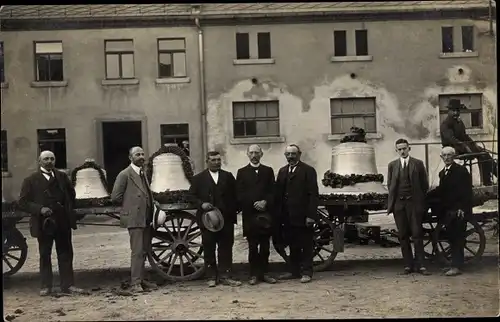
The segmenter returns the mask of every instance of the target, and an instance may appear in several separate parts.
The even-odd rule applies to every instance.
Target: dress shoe
[[[130,287],[129,292],[133,294],[136,293],[143,293],[145,291],[142,285],[140,284],[135,284]]]
[[[141,283],[143,288],[145,289],[154,290],[158,289],[158,288],[157,284],[144,280]]]
[[[51,289],[49,288],[42,288],[40,291],[40,296],[47,296],[51,294]]]
[[[279,280],[286,280],[297,279],[301,277],[299,276],[294,274],[287,272],[289,273],[285,273],[279,276],[278,277]]]
[[[413,271],[413,269],[409,267],[405,267],[402,273],[400,274],[404,275],[408,275],[412,273]]]
[[[85,294],[85,295],[89,294],[88,292],[83,289],[74,286],[70,286],[70,287],[62,289],[61,290],[62,293],[71,294]]]
[[[311,276],[305,275],[303,275],[300,280],[301,283],[308,283],[312,280]]]
[[[257,277],[255,276],[251,276],[248,282],[249,285],[256,285],[258,282]]]
[[[452,268],[446,272],[445,275],[446,276],[456,276],[461,274],[461,271],[457,268]]]
[[[211,288],[216,286],[217,284],[215,279],[210,279],[210,281],[209,279],[207,283],[208,287],[210,287]]]
[[[417,272],[422,275],[427,275],[425,276],[431,275],[429,271],[424,267],[421,267]]]
[[[262,278],[262,280],[266,283],[270,284],[274,284],[277,283],[277,280],[274,278],[268,275],[264,275]]]
[[[224,285],[236,287],[236,286],[240,286],[242,283],[233,279],[229,278],[221,278],[220,281],[220,283]]]

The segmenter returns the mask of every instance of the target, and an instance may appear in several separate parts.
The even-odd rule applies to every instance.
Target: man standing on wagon
[[[55,168],[56,157],[52,151],[42,151],[39,157],[39,169],[24,180],[22,184],[19,201],[20,209],[31,214],[30,223],[30,232],[38,241],[40,257],[40,264],[41,284],[40,296],[48,296],[52,291],[52,281],[53,277],[51,260],[52,248],[55,241],[60,277],[61,289],[62,293],[74,293],[85,294],[85,291],[74,286],[73,256],[72,235],[71,230],[76,228],[76,218],[73,212],[75,197],[75,191],[67,175]]]
[[[255,285],[260,280],[272,284],[276,283],[276,280],[267,274],[269,265],[270,245],[272,218],[272,208],[274,196],[274,187],[275,179],[273,169],[260,163],[263,153],[259,145],[253,144],[248,147],[247,153],[250,163],[244,167],[238,170],[236,180],[238,200],[242,209],[243,231],[243,235],[247,238],[249,249],[248,257],[250,268],[250,274],[249,285]]]
[[[393,213],[397,228],[401,247],[402,254],[405,265],[403,273],[408,274],[414,271],[424,275],[430,275],[424,266],[424,252],[422,222],[426,210],[425,201],[426,196],[429,186],[427,174],[423,161],[409,156],[410,148],[408,141],[405,139],[398,139],[395,144],[396,151],[400,157],[389,163],[388,168],[387,185],[389,190],[388,195],[388,214]],[[415,250],[415,256],[414,258],[410,240],[410,236],[413,241]]]

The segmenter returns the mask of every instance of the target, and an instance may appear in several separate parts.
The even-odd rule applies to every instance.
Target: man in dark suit
[[[314,168],[305,163],[300,161],[301,151],[297,145],[292,144],[286,147],[285,154],[288,164],[280,169],[278,173],[275,189],[275,209],[277,220],[284,230],[290,249],[290,271],[279,278],[282,279],[288,279],[301,278],[301,283],[307,283],[311,281],[313,273],[313,256],[314,238],[312,226],[317,218],[317,209],[319,205],[319,196],[317,180],[317,174]]]
[[[453,276],[461,274],[461,270],[464,262],[464,254],[465,240],[466,222],[465,217],[472,214],[472,198],[473,194],[472,187],[472,179],[470,174],[466,168],[454,162],[454,158],[456,154],[455,150],[451,147],[444,147],[441,152],[441,157],[446,166],[439,173],[440,182],[437,188],[429,192],[429,197],[435,199],[439,199],[439,209],[440,223],[446,223],[452,255],[451,268],[444,274],[447,276]]]
[[[398,231],[402,254],[405,265],[404,274],[409,274],[415,270],[419,273],[425,275],[429,274],[424,265],[424,250],[423,241],[422,220],[426,210],[425,203],[426,194],[429,188],[428,178],[423,161],[409,156],[410,148],[408,141],[404,139],[398,139],[395,144],[396,150],[400,157],[389,163],[388,168],[387,185],[389,190],[388,201],[388,214],[393,213]],[[415,257],[413,254],[410,241],[410,236],[413,241],[415,250]]]
[[[260,163],[263,153],[259,145],[249,145],[247,152],[250,162],[248,165],[238,170],[236,180],[238,201],[242,209],[243,229],[243,234],[247,239],[249,250],[248,258],[250,267],[250,274],[249,285],[255,285],[260,280],[271,284],[276,283],[276,280],[267,274],[269,262],[270,248],[271,227],[264,227],[258,220],[259,216],[266,216],[270,224],[272,219],[271,215],[274,196],[274,187],[275,179],[273,169]]]
[[[450,99],[448,107],[448,116],[442,123],[440,129],[440,134],[443,147],[448,146],[453,147],[458,154],[477,153],[478,166],[481,174],[483,184],[490,187],[492,184],[492,174],[496,177],[498,177],[498,165],[488,152],[483,148],[477,145],[474,141],[466,132],[465,124],[463,122],[460,117],[460,110],[467,108],[457,99]]]
[[[232,286],[238,286],[242,283],[231,278],[232,256],[232,250],[234,242],[234,226],[237,222],[237,213],[238,209],[236,193],[236,186],[235,179],[232,173],[221,169],[221,157],[219,152],[215,151],[209,151],[206,160],[208,168],[194,176],[191,183],[190,193],[196,201],[198,205],[197,217],[202,234],[202,241],[204,252],[204,258],[209,287],[216,287],[218,278],[220,283]],[[224,219],[224,226],[219,232],[210,232],[202,223],[201,218],[202,214],[215,208],[219,209]],[[216,261],[216,247],[218,247],[218,257]]]
[[[83,290],[74,286],[72,234],[71,229],[76,229],[76,218],[73,212],[75,197],[75,191],[67,175],[55,168],[55,154],[50,151],[42,151],[39,157],[39,169],[23,181],[19,201],[19,205],[22,210],[31,214],[30,223],[30,231],[32,236],[37,238],[39,246],[41,283],[40,296],[49,295],[52,291],[52,281],[53,277],[51,260],[52,248],[55,241],[59,270],[61,291],[65,293],[85,293]]]
[[[111,194],[111,198],[113,202],[122,206],[126,215],[120,216],[120,223],[123,228],[127,228],[130,236],[131,258],[131,293],[142,292],[148,289],[154,289],[158,286],[145,280],[145,262],[147,255],[151,248],[151,225],[153,213],[153,198],[149,183],[144,171],[145,155],[142,147],[134,147],[129,150],[129,157],[131,164],[119,173],[117,177]]]

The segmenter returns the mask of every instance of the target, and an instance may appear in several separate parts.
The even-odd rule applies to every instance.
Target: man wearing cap
[[[113,202],[122,206],[125,213],[120,216],[120,223],[123,228],[127,228],[130,236],[131,260],[131,272],[130,291],[133,293],[143,292],[149,289],[154,289],[158,286],[145,280],[145,261],[151,245],[151,226],[153,214],[153,198],[149,183],[144,171],[145,157],[144,150],[140,147],[132,147],[129,152],[130,165],[119,173],[117,177],[111,194],[111,198]]]
[[[477,145],[469,135],[467,135],[465,125],[460,117],[460,110],[467,108],[457,99],[450,99],[448,106],[448,116],[442,123],[440,129],[441,140],[443,146],[449,146],[454,148],[457,154],[476,153],[482,153],[476,156],[482,179],[483,184],[487,186],[492,186],[492,174],[497,178],[498,167],[497,163],[492,159],[491,155],[482,148]]]
[[[194,176],[191,183],[190,193],[195,200],[198,207],[197,216],[202,234],[202,241],[204,252],[204,257],[206,272],[209,287],[215,287],[218,279],[221,284],[232,286],[238,286],[242,283],[231,278],[232,258],[232,250],[234,242],[234,226],[237,222],[237,216],[238,207],[236,193],[236,184],[235,179],[232,173],[221,169],[221,156],[219,152],[215,151],[211,151],[207,153],[206,160],[208,168]],[[202,219],[203,215],[214,210],[215,213],[222,215],[224,224],[220,230],[212,231],[205,226]],[[216,247],[218,252],[216,261]]]
[[[311,281],[313,273],[313,249],[314,245],[313,240],[313,226],[316,218],[318,218],[317,211],[319,203],[319,196],[317,180],[317,174],[314,168],[301,161],[301,150],[297,145],[293,144],[286,147],[284,155],[289,163],[281,168],[278,173],[275,189],[275,212],[280,225],[284,231],[290,247],[290,263],[289,272],[279,277],[281,279],[291,279],[300,278],[301,283],[307,283]]]
[[[270,250],[271,224],[272,219],[271,216],[274,194],[274,188],[275,178],[273,169],[260,163],[263,153],[259,145],[253,144],[248,147],[247,153],[250,163],[244,167],[240,168],[237,173],[236,180],[238,201],[242,209],[243,229],[243,234],[247,239],[249,249],[248,258],[250,269],[250,274],[249,285],[255,285],[260,280],[271,284],[276,283],[276,280],[267,274],[268,270]]]
[[[20,194],[19,203],[21,210],[31,214],[30,223],[30,234],[38,240],[40,259],[41,288],[40,295],[45,296],[52,292],[52,283],[53,279],[51,257],[53,245],[55,241],[60,277],[60,285],[62,293],[87,293],[74,285],[72,234],[71,230],[77,228],[73,210],[75,199],[75,191],[67,175],[55,168],[56,157],[52,151],[42,151],[39,157],[39,169],[23,181]]]
[[[446,224],[451,250],[451,266],[445,273],[446,276],[454,276],[460,274],[464,261],[465,235],[467,223],[465,217],[472,215],[472,199],[473,195],[471,175],[465,167],[454,162],[456,151],[451,147],[442,147],[441,156],[445,166],[439,173],[439,184],[437,188],[429,192],[428,197],[437,201],[438,206],[436,210],[439,212],[440,223]]]

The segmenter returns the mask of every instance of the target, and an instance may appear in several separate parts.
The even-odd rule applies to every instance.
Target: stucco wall
[[[143,137],[143,145],[148,156],[160,148],[160,124],[171,123],[189,123],[190,138],[193,157],[198,168],[202,167],[199,98],[198,49],[196,28],[162,28],[18,32],[2,32],[0,40],[4,42],[6,79],[9,88],[2,88],[1,126],[3,130],[7,130],[10,177],[3,178],[6,193],[17,196],[23,178],[36,167],[37,147],[37,128],[66,127],[67,161],[68,167],[73,168],[83,163],[86,158],[92,157],[101,162],[97,144],[98,118],[146,120],[145,127],[147,136]],[[34,88],[29,85],[34,79],[33,41],[63,41],[64,77],[68,82],[67,87],[43,88]],[[140,83],[136,85],[102,86],[101,82],[105,77],[104,43],[105,39],[133,39],[135,54],[135,74]],[[184,37],[186,41],[188,83],[176,84],[156,84],[157,72],[157,38]]]
[[[290,143],[299,144],[303,150],[303,160],[317,168],[319,181],[326,170],[330,168],[331,148],[340,141],[330,139],[330,98],[375,96],[377,104],[377,135],[369,142],[375,145],[378,171],[386,176],[388,162],[397,157],[394,147],[395,140],[401,137],[406,138],[412,143],[439,142],[438,94],[467,93],[483,93],[484,130],[471,136],[476,139],[493,139],[496,126],[496,66],[494,40],[486,35],[487,23],[464,20],[447,21],[414,21],[347,23],[329,23],[257,26],[209,27],[205,33],[206,76],[208,103],[208,139],[209,149],[217,149],[223,153],[224,167],[234,173],[248,162],[245,152],[248,144],[231,144],[232,132],[232,101],[279,100],[280,132],[285,142],[260,144],[264,150],[263,162],[277,169],[285,164],[283,153],[286,145]],[[270,32],[274,64],[252,65],[232,65],[235,58],[235,32]],[[330,57],[333,53],[333,29],[368,29],[369,54],[373,56],[373,61],[363,62],[330,62]],[[439,58],[441,47],[441,25],[459,25],[476,24],[476,36],[475,41],[479,56],[466,58]],[[439,162],[439,144],[430,148],[430,163],[429,170],[431,182],[437,184],[437,173],[442,166]],[[424,160],[424,147],[413,145],[412,155]],[[251,78],[256,78],[259,83],[253,84]],[[355,80],[350,77],[351,73],[357,74]],[[458,74],[459,67],[463,69],[463,75]],[[352,44],[354,40],[348,37],[348,42]]]

